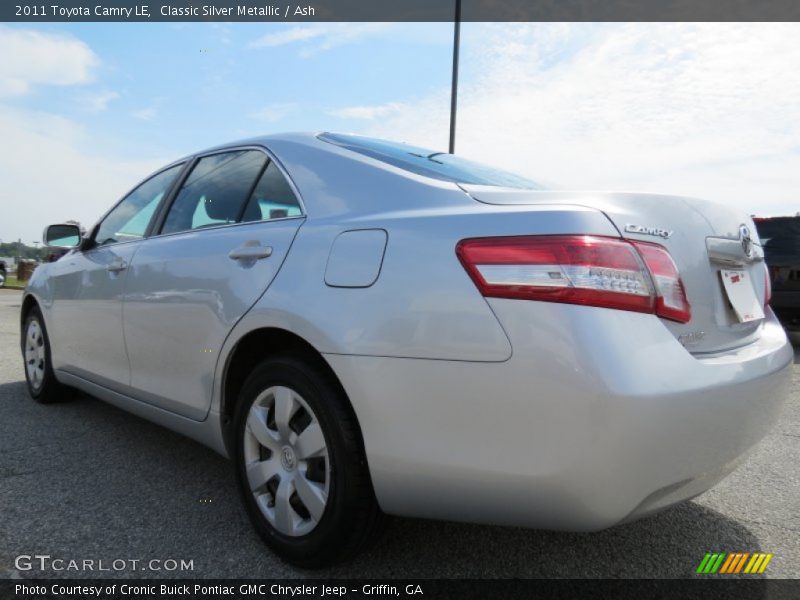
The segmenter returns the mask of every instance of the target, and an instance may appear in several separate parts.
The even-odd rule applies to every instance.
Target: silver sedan
[[[297,565],[319,566],[350,557],[375,537],[385,514],[574,530],[597,530],[656,511],[701,493],[725,477],[774,424],[788,390],[792,350],[769,305],[770,284],[752,219],[722,205],[678,197],[623,193],[564,192],[444,153],[362,137],[324,133],[277,135],[214,148],[176,161],[142,181],[86,232],[73,222],[47,227],[44,242],[68,253],[36,270],[25,292],[21,316],[22,347],[29,392],[39,402],[54,402],[78,389],[207,444],[234,462],[243,501],[259,535],[281,556]]]

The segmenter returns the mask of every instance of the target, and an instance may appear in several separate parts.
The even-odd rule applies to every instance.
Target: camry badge
[[[670,237],[673,233],[673,231],[655,227],[649,227],[632,224],[626,224],[624,228],[625,232],[661,237],[665,239]]]

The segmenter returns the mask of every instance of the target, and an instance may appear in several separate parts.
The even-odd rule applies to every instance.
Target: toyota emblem
[[[742,224],[739,229],[739,235],[743,250],[747,258],[752,258],[754,251],[753,242],[749,228],[746,225]]]

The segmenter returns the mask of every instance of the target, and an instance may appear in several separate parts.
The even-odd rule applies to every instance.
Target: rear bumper
[[[578,306],[492,299],[491,305],[512,341],[513,355],[506,363],[485,363],[326,355],[351,398],[361,424],[372,477],[379,503],[386,512],[400,515],[571,530],[597,530],[648,513],[703,492],[728,474],[775,423],[789,387],[793,353],[784,333],[771,312],[758,342],[732,352],[699,358],[688,353],[655,316]]]

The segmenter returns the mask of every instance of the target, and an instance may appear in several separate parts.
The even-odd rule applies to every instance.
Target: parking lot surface
[[[348,577],[395,578],[464,577],[691,577],[706,552],[773,552],[765,577],[800,577],[800,377],[800,365],[795,365],[794,391],[775,430],[759,444],[745,464],[714,489],[692,501],[647,519],[590,535],[393,518],[377,547],[348,564],[313,573],[296,569],[277,560],[254,533],[239,502],[231,464],[205,447],[85,395],[65,404],[45,406],[34,403],[27,395],[19,349],[19,292],[0,289],[0,577],[194,577],[213,578]],[[98,572],[75,570],[17,570],[15,557],[35,554],[76,561],[141,561],[136,568]],[[165,571],[168,559],[192,562],[192,571]],[[153,570],[140,570],[153,559]]]

